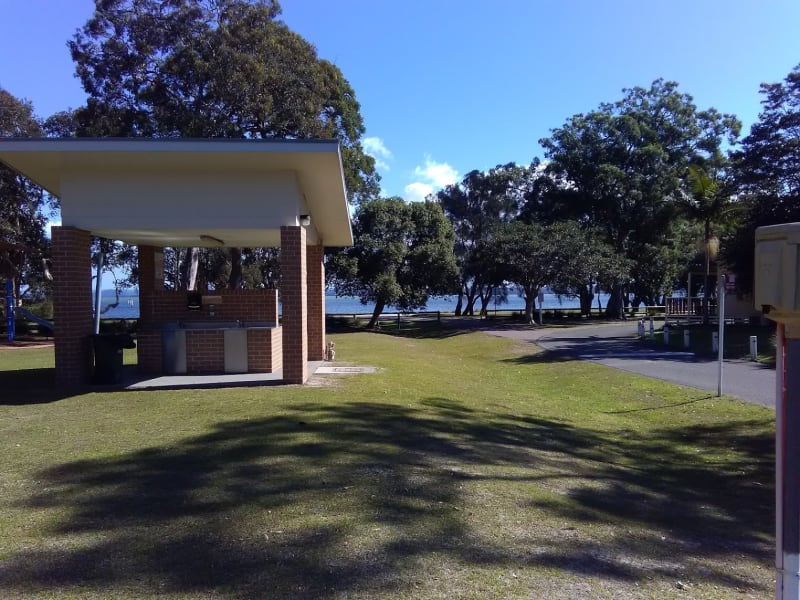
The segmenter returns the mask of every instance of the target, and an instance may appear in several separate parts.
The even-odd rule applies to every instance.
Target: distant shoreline
[[[362,304],[358,298],[325,293],[326,315],[371,314],[375,307],[374,303]],[[138,288],[130,288],[120,291],[119,306],[100,314],[102,319],[139,319]],[[457,296],[451,296],[431,298],[425,307],[410,312],[436,312],[451,313],[455,311]],[[559,310],[580,309],[579,298],[567,298],[559,299],[555,294],[547,293],[544,296],[543,310]],[[515,294],[509,294],[507,302],[503,303],[490,301],[487,307],[488,311],[519,311],[525,308],[524,299]],[[103,308],[116,301],[116,292],[112,289],[103,291],[101,296]],[[396,306],[386,306],[384,313],[395,313],[399,311]],[[607,304],[608,294],[600,294],[599,297],[603,307]],[[593,303],[593,309],[597,309],[597,297]],[[476,308],[481,307],[478,301]]]

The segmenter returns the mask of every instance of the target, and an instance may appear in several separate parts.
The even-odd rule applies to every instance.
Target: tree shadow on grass
[[[382,320],[377,328],[370,329],[363,325],[358,326],[340,323],[333,328],[328,327],[328,333],[344,333],[367,332],[414,339],[444,339],[472,332],[472,329],[450,324],[446,322],[438,322],[434,320],[415,321],[403,320],[398,328],[396,321]]]
[[[774,518],[774,444],[772,436],[752,432],[763,430],[764,422],[691,427],[687,429],[665,429],[646,437],[632,436],[619,447],[636,460],[626,468],[612,467],[604,473],[608,476],[601,486],[578,486],[570,490],[571,503],[561,506],[549,502],[533,504],[559,513],[566,518],[575,515],[575,506],[581,507],[579,513],[587,521],[622,520],[631,525],[638,522],[657,532],[671,542],[660,546],[673,546],[673,553],[690,555],[731,554],[767,561],[771,547]],[[706,460],[698,448],[732,450],[738,458],[734,461]],[[645,455],[653,458],[645,461],[635,459]]]
[[[500,362],[523,365],[532,364],[547,364],[561,362],[568,362],[577,360],[577,358],[566,353],[545,350],[537,347],[536,351],[531,353],[504,359]]]
[[[287,404],[269,418],[219,422],[209,434],[186,438],[168,447],[150,447],[111,457],[64,462],[35,475],[39,490],[13,510],[51,513],[50,526],[38,547],[20,550],[0,562],[0,587],[22,594],[71,590],[140,595],[175,593],[247,598],[260,596],[324,598],[344,594],[415,594],[423,572],[437,571],[428,561],[449,561],[466,567],[555,568],[582,578],[632,583],[656,577],[692,577],[730,588],[754,585],[732,574],[699,566],[698,560],[746,557],[767,562],[772,524],[771,445],[762,423],[734,423],[688,429],[666,429],[644,437],[632,433],[602,434],[561,422],[510,413],[473,410],[450,398],[427,398],[416,408],[379,403]],[[484,523],[471,519],[481,495],[504,506],[522,526],[501,536],[487,535]],[[687,448],[688,441],[712,448],[735,448],[737,460],[708,463]],[[620,535],[607,540],[580,531],[586,523],[617,525]],[[554,522],[571,524],[566,531],[545,534],[538,529],[542,511]],[[493,485],[514,485],[493,497]],[[505,526],[500,518],[491,527]]]
[[[384,317],[379,321],[379,326],[374,329],[365,328],[366,321],[360,325],[354,325],[351,320],[340,317],[329,317],[328,333],[349,333],[361,331],[365,331],[406,338],[427,339],[442,339],[470,333],[477,331],[492,331],[500,329],[529,329],[531,326],[519,320],[508,318],[459,317],[445,316],[438,320],[436,316],[421,316],[410,315],[401,317],[401,321],[399,327],[395,318]],[[554,330],[560,326],[553,326]]]
[[[672,409],[678,407],[682,407],[700,403],[717,398],[713,395],[708,395],[689,400],[667,404],[657,404],[650,406],[628,409],[611,411],[607,411],[607,414],[626,414],[642,412],[659,411]]]
[[[51,367],[44,368],[24,369],[0,371],[0,406],[42,404],[54,402],[85,393],[85,388],[66,388],[55,384],[55,368]]]

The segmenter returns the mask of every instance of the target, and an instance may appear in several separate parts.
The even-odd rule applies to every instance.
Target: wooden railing
[[[669,316],[703,316],[703,297],[668,297],[665,299],[666,305],[666,314]],[[716,300],[710,298],[708,307],[709,315],[712,316],[716,315]]]

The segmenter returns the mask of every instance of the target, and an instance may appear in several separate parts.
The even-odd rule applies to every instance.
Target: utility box
[[[779,322],[800,324],[800,260],[798,256],[800,249],[800,222],[761,227],[756,230],[755,243],[754,287],[754,303],[756,308],[763,311],[769,319]]]

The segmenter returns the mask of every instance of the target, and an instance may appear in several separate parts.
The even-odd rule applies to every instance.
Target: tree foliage
[[[685,192],[679,200],[679,206],[689,220],[702,226],[702,239],[701,244],[703,259],[703,313],[704,323],[708,324],[710,320],[709,304],[712,291],[715,287],[711,277],[711,264],[717,259],[718,240],[717,235],[725,224],[726,218],[732,215],[741,205],[732,201],[732,187],[730,182],[726,180],[724,171],[708,172],[695,163],[688,167]]]
[[[484,172],[476,170],[469,172],[459,183],[447,186],[436,194],[436,200],[453,225],[456,238],[455,249],[459,269],[460,287],[456,314],[462,314],[462,303],[466,303],[463,315],[473,315],[475,301],[482,300],[481,313],[485,313],[488,300],[493,294],[496,284],[491,281],[492,263],[480,246],[488,237],[491,231],[498,223],[509,222],[516,217],[523,202],[530,179],[531,170],[509,162]]]
[[[48,198],[40,187],[4,165],[0,164],[0,278],[14,280],[16,298],[24,288],[37,296],[47,287],[45,260],[50,256],[50,243],[46,233],[47,216],[49,212]],[[18,99],[0,87],[0,137],[38,137],[42,132],[30,103]]]
[[[637,283],[633,288],[632,305],[637,307],[642,303],[648,306],[663,305],[664,295],[675,289],[682,289],[686,281],[686,276],[697,255],[697,243],[698,231],[696,226],[682,218],[677,218],[669,222],[665,238],[657,238],[650,242],[639,243],[636,248],[636,261],[627,259],[629,270],[628,280]],[[612,285],[604,289],[614,289]]]
[[[365,153],[360,141],[365,129],[353,88],[334,64],[318,57],[315,47],[278,20],[282,9],[276,0],[96,0],[96,12],[68,43],[77,73],[89,98],[85,107],[57,114],[47,121],[48,130],[59,135],[130,137],[134,136],[268,139],[336,138],[340,142],[348,197],[354,204],[378,196],[379,180],[373,158]],[[245,257],[240,249],[232,248],[226,251],[189,249],[177,251],[184,261],[179,284],[185,287],[190,279],[186,273],[204,268],[197,280],[218,287],[239,287],[253,283],[250,275],[270,271],[270,262],[254,265],[264,253],[256,250]]]
[[[749,135],[742,140],[742,147],[733,157],[740,201],[746,209],[742,216],[742,227],[723,241],[723,253],[726,263],[732,267],[737,274],[737,285],[743,293],[752,291],[755,235],[755,229],[760,226],[789,222],[800,221],[800,64],[780,83],[762,84],[762,111],[757,122],[752,126]]]
[[[451,293],[456,285],[457,271],[454,253],[454,231],[438,204],[431,202],[407,203],[398,197],[365,202],[358,207],[354,219],[354,245],[331,259],[329,267],[337,294],[356,296],[364,303],[372,302],[376,305],[368,327],[375,327],[379,316],[386,306],[393,305],[404,311],[424,307],[429,297]]]
[[[553,130],[551,137],[539,141],[550,161],[548,168],[550,175],[564,182],[559,191],[557,203],[550,202],[550,209],[603,230],[607,242],[635,265],[645,244],[663,245],[667,238],[670,223],[676,214],[675,200],[679,197],[683,179],[690,163],[706,167],[723,164],[724,158],[721,147],[724,140],[731,142],[738,136],[739,124],[735,118],[712,109],[699,112],[689,95],[680,92],[676,83],[658,79],[647,89],[638,87],[624,90],[624,98],[614,103],[603,103],[594,112],[572,116],[562,127]],[[622,316],[622,286],[614,286],[608,308],[610,316]],[[661,290],[643,289],[643,281],[632,280],[631,285],[640,296],[656,296]]]
[[[545,225],[517,220],[510,223],[502,223],[495,227],[492,236],[484,243],[486,252],[495,257],[496,270],[494,274],[497,281],[504,280],[516,284],[525,301],[525,318],[527,322],[534,322],[533,314],[538,293],[547,287],[566,293],[580,294],[580,288],[592,279],[617,277],[614,273],[620,266],[616,264],[613,253],[589,232],[584,231],[577,222],[561,222]]]
[[[604,239],[602,233],[596,229],[584,227],[574,220],[549,224],[555,237],[554,242],[560,245],[567,258],[561,263],[559,271],[553,273],[553,279],[548,285],[556,294],[577,297],[580,303],[581,315],[589,317],[596,290],[600,288],[607,290],[630,279],[631,271],[631,263],[622,255],[617,253]]]
[[[377,196],[378,182],[373,159],[364,153],[360,141],[365,128],[354,91],[339,69],[329,61],[319,58],[314,47],[279,20],[280,5],[273,0],[97,0],[94,16],[77,32],[69,44],[78,75],[90,100],[76,115],[80,134],[115,136],[267,138],[337,138],[342,145],[348,191],[354,201]]]
[[[753,231],[757,226],[800,219],[800,64],[780,83],[762,84],[763,111],[731,163],[722,148],[735,143],[741,126],[735,117],[712,109],[700,110],[676,83],[658,79],[648,87],[625,89],[619,101],[602,103],[593,111],[572,116],[541,142],[547,161],[523,167],[510,162],[486,171],[475,170],[436,194],[435,203],[405,205],[400,199],[375,200],[379,189],[373,161],[360,146],[364,128],[353,90],[338,68],[317,56],[315,48],[280,21],[280,7],[276,0],[96,0],[96,13],[69,43],[78,74],[89,96],[86,107],[53,115],[42,126],[48,135],[275,138],[336,137],[341,143],[349,197],[356,205],[356,246],[337,256],[329,254],[330,278],[340,294],[352,294],[377,305],[372,324],[388,303],[409,309],[422,306],[429,295],[459,291],[458,310],[470,315],[479,300],[483,311],[491,297],[512,281],[524,293],[530,319],[536,292],[546,285],[558,294],[578,296],[585,315],[598,285],[611,294],[607,314],[621,316],[624,298],[654,304],[706,255],[706,270],[710,270],[709,240],[721,235],[725,262],[739,273],[737,283],[747,292],[752,280]],[[169,278],[184,281],[194,256],[203,285],[272,285],[280,271],[277,253],[269,249],[243,249],[227,256],[220,249],[167,251]],[[127,261],[125,252],[109,248]]]

